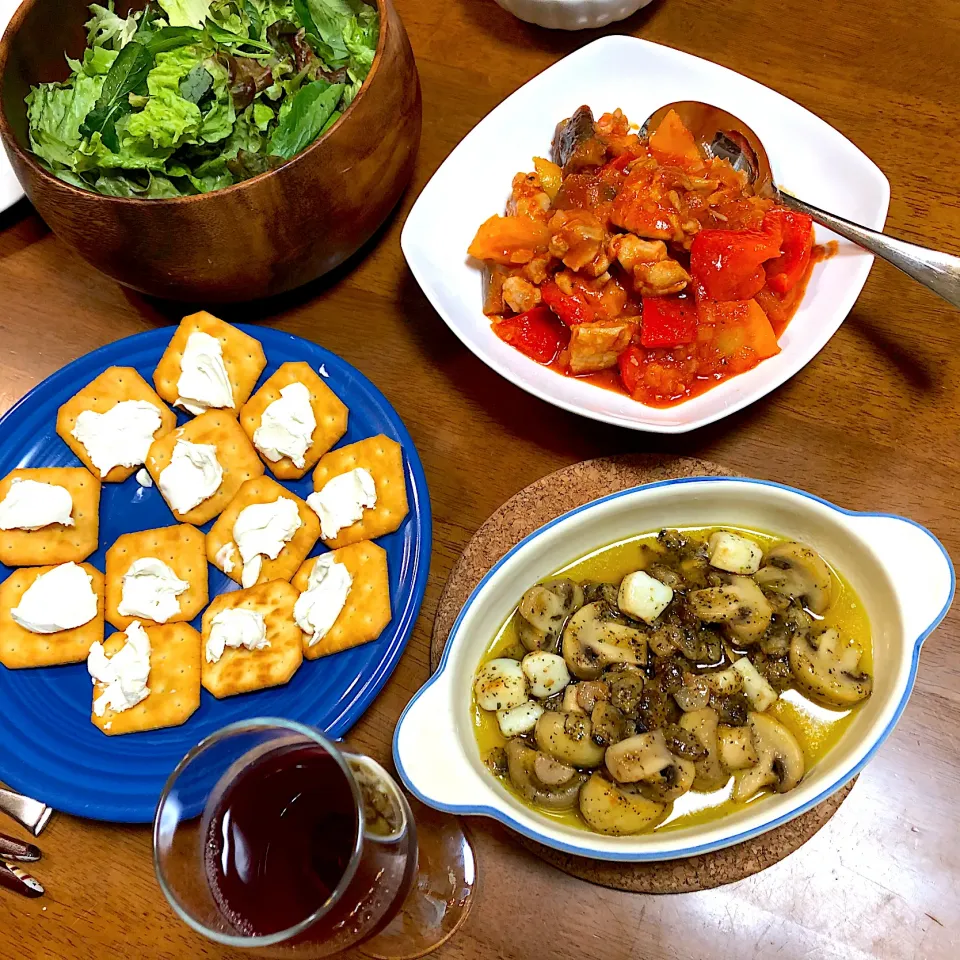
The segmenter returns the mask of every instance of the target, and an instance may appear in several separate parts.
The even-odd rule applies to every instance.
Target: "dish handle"
[[[450,812],[462,812],[464,807],[476,805],[477,796],[476,781],[477,775],[458,740],[457,723],[450,706],[450,697],[441,671],[418,692],[402,714],[395,731],[393,751],[396,768],[407,789],[428,806]]]
[[[872,548],[897,589],[906,635],[920,645],[946,615],[953,600],[955,588],[955,571],[951,560],[942,544],[928,529],[911,520],[893,515],[864,515],[857,518],[858,531]]]

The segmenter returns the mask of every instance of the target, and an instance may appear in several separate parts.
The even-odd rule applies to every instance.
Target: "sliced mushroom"
[[[663,769],[654,777],[639,784],[640,791],[650,799],[662,802],[672,802],[687,792],[692,788],[696,775],[695,762],[677,757],[673,757],[671,764]]]
[[[593,741],[591,724],[589,718],[583,717],[579,735],[571,735],[565,728],[565,716],[554,711],[546,711],[537,722],[535,734],[538,747],[550,756],[564,764],[582,769],[596,768],[603,762],[604,748]]]
[[[627,716],[636,717],[638,709],[643,693],[645,677],[642,671],[636,667],[628,666],[607,675],[610,683],[610,700],[619,710]]]
[[[741,535],[726,531],[715,531],[708,541],[709,564],[717,569],[740,575],[751,575],[759,570],[763,554],[761,547],[751,540]]]
[[[721,724],[718,728],[718,740],[720,761],[726,770],[733,772],[749,768],[755,765],[759,759],[753,740],[752,729],[748,726],[732,726]]]
[[[495,711],[515,707],[526,702],[528,698],[527,689],[527,682],[519,662],[509,658],[495,658],[482,665],[476,676],[474,687],[477,703],[484,710]]]
[[[576,775],[577,771],[572,767],[561,763],[541,752],[538,752],[534,761],[533,771],[540,782],[550,787],[562,786],[570,782]]]
[[[710,707],[697,711],[683,714],[679,721],[681,728],[693,734],[707,752],[706,757],[695,762],[696,772],[693,789],[706,792],[715,790],[727,782],[728,776],[723,769],[719,759],[718,730],[719,720],[717,712]]]
[[[668,750],[664,734],[660,729],[635,735],[608,748],[605,757],[605,765],[611,776],[620,783],[630,783],[653,778],[677,759]]]
[[[669,605],[673,597],[673,591],[671,587],[641,570],[626,574],[622,581],[618,593],[618,606],[621,611],[631,617],[652,624]]]
[[[577,699],[580,707],[587,712],[592,712],[597,703],[601,701],[606,701],[610,699],[610,686],[605,680],[583,681],[576,685]]]
[[[606,606],[598,601],[584,606],[571,617],[563,632],[562,652],[571,673],[580,679],[589,680],[597,679],[605,667],[615,663],[641,665],[645,663],[647,655],[646,638],[640,630],[612,620],[605,616]]]
[[[572,776],[561,783],[552,785],[541,780],[537,774],[537,760],[543,756],[519,739],[508,740],[505,748],[508,775],[511,783],[524,799],[548,809],[557,810],[569,809],[575,805],[583,778],[571,770]]]
[[[688,604],[698,618],[709,623],[723,623],[725,632],[733,639],[743,644],[749,644],[759,641],[770,624],[773,612],[769,602],[752,578],[741,576],[731,576],[727,584],[691,592],[687,598]]]
[[[804,758],[800,745],[787,728],[766,714],[750,712],[748,720],[758,758],[756,765],[736,776],[732,799],[738,802],[746,801],[762,789],[769,786],[781,793],[791,790],[800,782],[804,774]]]
[[[591,716],[592,736],[595,742],[607,748],[624,738],[624,717],[618,709],[606,701],[600,701],[595,704]]]
[[[579,702],[578,697],[579,684],[569,684],[564,690],[560,705],[560,712],[565,714],[576,713],[584,713],[585,711]]]
[[[710,698],[711,690],[704,678],[696,674],[685,673],[681,687],[673,695],[677,703],[684,712],[692,712],[708,706]]]
[[[564,659],[556,654],[540,651],[534,651],[526,655],[521,662],[521,668],[530,685],[530,691],[536,698],[545,699],[561,692],[570,682],[570,675]]]
[[[871,695],[873,678],[860,669],[862,649],[853,640],[844,643],[837,628],[828,628],[816,636],[796,635],[791,643],[789,658],[791,670],[799,686],[808,694],[827,705],[837,707],[849,707]]]
[[[560,578],[529,588],[523,596],[517,608],[522,621],[519,629],[520,639],[528,650],[544,649],[552,645],[558,636],[567,617],[583,604],[583,592],[579,585],[567,578]]]
[[[763,565],[753,578],[766,590],[780,595],[800,600],[814,614],[823,614],[830,606],[832,595],[832,583],[830,569],[817,552],[804,544],[796,542],[786,542],[775,545],[764,557]]]
[[[597,771],[587,781],[580,790],[579,807],[581,814],[588,825],[597,832],[617,836],[637,834],[653,827],[661,820],[666,810],[665,804],[647,798],[635,787],[613,782]]]

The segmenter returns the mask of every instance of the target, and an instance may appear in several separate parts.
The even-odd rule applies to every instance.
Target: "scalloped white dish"
[[[487,574],[462,609],[452,629],[439,670],[408,705],[395,731],[394,760],[406,787],[428,806],[456,814],[488,816],[532,839],[571,854],[611,861],[667,860],[695,855],[739,843],[772,829],[809,810],[848,783],[871,758],[896,725],[914,685],[921,645],[948,611],[956,588],[953,566],[942,545],[928,530],[901,516],[850,512],[802,491],[765,481],[727,478],[694,478],[668,481],[630,489],[587,504],[542,527],[507,553]],[[587,831],[544,816],[519,801],[484,766],[472,724],[472,687],[475,673],[491,640],[514,609],[526,588],[593,549],[632,535],[665,528],[720,525],[764,530],[809,544],[846,577],[865,607],[872,627],[874,692],[858,709],[838,741],[791,792],[766,796],[711,822],[632,836],[613,837]]]
[[[619,107],[638,124],[667,102],[700,99],[736,114],[756,132],[765,145],[779,183],[813,204],[877,230],[883,229],[890,193],[888,181],[876,165],[838,131],[798,104],[752,80],[710,62],[670,48],[628,36],[610,36],[587,45],[536,76],[500,104],[472,130],[450,154],[421,193],[404,226],[400,242],[409,267],[439,315],[472,352],[509,381],[549,403],[593,419],[633,429],[661,433],[682,433],[714,422],[760,399],[802,369],[826,344],[852,308],[870,272],[873,256],[817,226],[817,243],[839,240],[838,254],[816,266],[801,305],[780,340],[780,354],[690,400],[665,409],[648,407],[625,396],[557,373],[534,362],[497,338],[482,310],[481,268],[465,254],[478,226],[493,214],[503,212],[514,173],[532,168],[532,156],[548,156],[555,125],[585,102],[598,114]]]

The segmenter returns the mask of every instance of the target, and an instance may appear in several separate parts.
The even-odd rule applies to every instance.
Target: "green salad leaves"
[[[34,87],[26,98],[31,148],[49,170],[70,184],[111,196],[158,198],[204,193],[223,188],[263,172],[297,155],[333,125],[354,98],[370,70],[380,33],[378,11],[363,0],[151,0],[143,11],[121,18],[110,0],[107,5],[91,4],[87,47],[81,60],[67,59],[72,75],[62,83],[45,83]]]

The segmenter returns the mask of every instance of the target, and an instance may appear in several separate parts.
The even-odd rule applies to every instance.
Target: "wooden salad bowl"
[[[68,77],[64,54],[80,57],[85,46],[88,0],[26,0],[13,17],[0,43],[0,136],[18,178],[32,204],[57,236],[89,263],[121,284],[153,296],[206,303],[257,299],[287,291],[327,273],[357,251],[391,213],[412,175],[421,129],[421,95],[417,69],[405,29],[390,0],[375,0],[382,20],[379,44],[369,76],[348,110],[325,135],[283,166],[222,190],[202,195],[164,199],[113,198],[71,186],[45,170],[28,148],[25,96],[34,84]],[[143,4],[119,1],[120,14]]]

